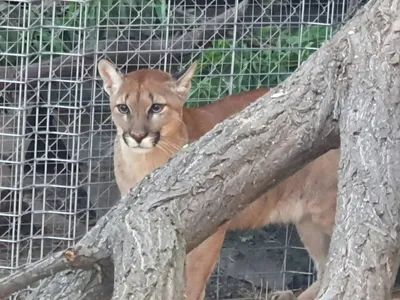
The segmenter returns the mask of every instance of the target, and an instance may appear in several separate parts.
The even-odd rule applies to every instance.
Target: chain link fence
[[[358,5],[353,0],[113,0],[27,1],[4,1],[0,3],[0,183],[1,192],[0,213],[0,275],[4,276],[51,253],[74,245],[120,197],[114,180],[112,159],[114,130],[110,117],[109,104],[97,72],[97,62],[103,57],[117,64],[123,73],[143,68],[158,68],[168,72],[179,71],[196,59],[199,65],[188,104],[194,106],[208,103],[224,96],[261,87],[272,87],[284,80],[334,33]],[[314,280],[312,264],[293,227],[271,226],[265,229],[244,233],[232,233],[228,235],[219,263],[207,288],[207,299],[261,299],[269,288],[304,288]],[[24,299],[22,293],[13,298]]]

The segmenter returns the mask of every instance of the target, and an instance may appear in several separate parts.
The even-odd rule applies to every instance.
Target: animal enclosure
[[[0,2],[0,103],[1,187],[0,224],[0,275],[4,276],[55,251],[74,245],[119,198],[119,192],[114,181],[112,156],[115,131],[110,116],[108,97],[103,90],[96,63],[102,58],[111,59],[124,73],[143,68],[157,68],[171,73],[182,70],[196,59],[199,65],[187,105],[203,105],[224,96],[261,87],[272,87],[284,80],[345,22],[360,3],[350,0],[294,0],[290,1],[258,0],[161,0],[29,1]],[[269,288],[299,288],[309,285],[313,280],[313,267],[293,228],[272,226],[265,229],[244,233],[233,233],[228,236],[218,265],[207,289],[207,299],[257,299]],[[28,290],[15,295],[14,299],[21,299]]]

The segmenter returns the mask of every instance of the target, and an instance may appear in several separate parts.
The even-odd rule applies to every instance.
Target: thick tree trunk
[[[333,116],[334,104],[331,100],[335,92],[321,78],[323,68],[315,69],[312,62],[284,86],[233,118],[218,126],[198,142],[185,149],[167,164],[147,177],[112,209],[79,244],[88,252],[92,251],[102,271],[99,277],[96,270],[64,271],[44,283],[29,299],[127,299],[181,299],[183,286],[183,270],[185,253],[195,247],[216,230],[218,226],[235,215],[240,210],[270,188],[328,150],[339,146],[337,123]],[[320,89],[333,93],[328,97],[315,96]],[[327,60],[323,54],[313,59],[322,64]],[[305,69],[312,79],[313,85],[302,75]]]
[[[210,133],[180,153],[167,164],[148,176],[114,207],[79,243],[83,252],[95,261],[93,270],[63,271],[43,284],[29,299],[182,299],[184,255],[200,243],[220,225],[273,186],[328,150],[339,146],[337,121],[341,110],[341,129],[344,158],[341,163],[340,196],[337,219],[339,224],[333,240],[331,270],[325,277],[324,282],[323,299],[385,299],[397,269],[399,209],[398,205],[399,185],[399,109],[397,103],[400,92],[399,67],[399,29],[395,20],[400,14],[398,0],[382,0],[370,5],[372,9],[358,16],[329,42],[282,85],[236,116],[215,127]],[[367,278],[361,279],[358,270]],[[377,285],[378,292],[371,291]]]
[[[199,141],[185,149],[164,166],[154,172],[139,184],[108,213],[98,223],[79,243],[82,252],[90,253],[101,270],[64,271],[43,283],[29,299],[111,299],[181,299],[183,287],[183,270],[185,253],[195,247],[215,231],[219,226],[280,181],[286,178],[328,150],[339,146],[339,133],[335,110],[336,91],[332,83],[337,76],[340,64],[333,59],[337,54],[334,48],[325,47],[325,50],[316,55],[284,84],[234,117],[217,126]]]
[[[323,281],[323,287],[320,291],[319,299],[358,299],[369,300],[390,299],[391,289],[395,279],[399,265],[400,219],[400,79],[400,0],[384,0],[368,4],[367,12],[354,25],[348,28],[342,55],[347,58],[343,69],[347,83],[338,88],[343,96],[340,101],[341,115],[340,120],[341,142],[341,153],[338,207],[336,218],[337,226],[332,239],[329,263]]]

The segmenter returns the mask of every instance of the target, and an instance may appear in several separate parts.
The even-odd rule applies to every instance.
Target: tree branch
[[[180,152],[166,164],[145,178],[98,222],[98,223],[77,245],[106,252],[112,260],[99,261],[102,273],[108,275],[100,280],[93,269],[59,273],[36,290],[28,299],[136,299],[181,299],[183,290],[183,270],[185,253],[198,245],[221,225],[242,210],[259,196],[330,149],[343,146],[337,224],[330,253],[331,258],[321,291],[321,299],[387,299],[399,264],[400,188],[400,111],[400,71],[400,0],[372,0],[363,14],[359,14],[293,74],[287,81],[235,116],[218,125],[201,139]],[[338,128],[339,107],[341,142]],[[359,271],[368,279],[360,280]]]
[[[95,268],[97,262],[104,258],[97,257],[91,250],[80,247],[70,248],[65,251],[52,255],[30,266],[28,266],[17,272],[7,277],[0,280],[0,298],[3,299],[35,282],[53,275],[65,270],[72,269],[84,269]]]
[[[217,126],[204,137],[179,153],[167,164],[146,177],[125,197],[98,222],[96,231],[91,231],[78,244],[87,248],[110,249],[114,266],[101,266],[104,274],[113,271],[113,275],[99,283],[93,270],[69,273],[63,272],[45,282],[29,299],[110,299],[110,286],[114,286],[113,299],[158,299],[162,296],[179,300],[183,287],[183,264],[185,252],[190,251],[215,231],[225,221],[231,218],[262,194],[328,150],[339,146],[335,107],[337,100],[337,86],[330,83],[338,78],[341,61],[335,47],[342,42],[338,37],[333,44],[325,46],[305,64],[285,83],[234,117]],[[67,281],[72,283],[60,291],[59,284]],[[165,291],[173,283],[174,290]]]
[[[340,99],[341,115],[340,121],[341,141],[341,154],[336,224],[332,239],[328,263],[318,299],[328,300],[335,299],[373,300],[390,299],[391,292],[397,273],[400,261],[400,112],[400,0],[383,0],[368,3],[358,23],[352,23],[345,40],[345,44],[341,51],[347,62],[343,66],[343,73],[349,85]]]
[[[224,221],[228,220],[269,189],[330,149],[339,146],[335,107],[337,102],[337,85],[330,84],[340,77],[342,58],[336,50],[345,43],[339,36],[324,47],[306,63],[282,85],[234,117],[217,126],[199,141],[182,151],[167,164],[149,175],[100,220],[96,226],[78,245],[98,249],[111,249],[113,265],[100,264],[104,274],[114,274],[100,281],[95,270],[63,272],[48,280],[31,295],[29,299],[109,299],[111,293],[115,299],[157,299],[162,295],[171,299],[178,299],[182,296],[184,254],[195,247],[215,231]],[[60,290],[59,285],[65,281],[72,283]]]

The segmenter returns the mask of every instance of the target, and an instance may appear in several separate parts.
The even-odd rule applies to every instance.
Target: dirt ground
[[[270,227],[250,232],[236,233],[230,233],[226,238],[219,263],[213,275],[208,284],[206,291],[206,299],[226,300],[241,299],[266,299],[266,292],[273,290],[291,289],[296,290],[303,289],[313,282],[314,278],[313,266],[307,253],[303,247],[298,236],[297,232],[293,226],[270,226]]]
[[[212,300],[267,299],[266,294],[272,290],[278,290],[291,289],[299,293],[306,288],[314,281],[315,275],[312,263],[298,236],[296,229],[292,226],[287,227],[271,226],[270,227],[245,233],[230,233],[226,238],[219,263],[206,289],[206,300]],[[399,291],[396,297],[400,297],[400,276],[398,273],[394,290]]]
[[[267,299],[265,295],[272,290],[268,286],[260,287],[255,286],[246,281],[240,280],[231,277],[227,277],[223,279],[212,278],[209,283],[206,290],[206,300],[237,300],[239,299],[244,300]],[[293,289],[294,293],[299,293],[303,290],[308,286],[305,286],[301,289]]]

